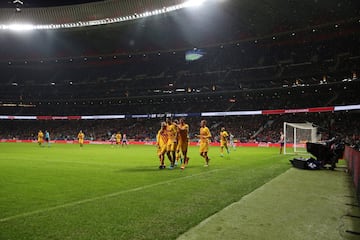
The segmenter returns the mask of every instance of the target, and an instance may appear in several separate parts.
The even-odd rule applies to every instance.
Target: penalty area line
[[[108,194],[96,197],[81,200],[67,203],[51,207],[40,209],[33,211],[23,213],[7,217],[0,219],[0,222],[5,222],[16,219],[30,216],[42,213],[47,212],[53,211],[59,209],[71,207],[101,200],[118,196],[124,194],[143,190],[167,184],[178,181],[178,180],[182,180],[208,174],[211,173],[223,170],[225,169],[213,169],[215,170],[208,171],[204,173],[201,173],[187,176],[169,180],[139,187],[121,191]]]

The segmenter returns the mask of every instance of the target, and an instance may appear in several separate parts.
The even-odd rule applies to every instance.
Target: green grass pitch
[[[173,170],[159,170],[155,146],[145,146],[113,147],[109,145],[86,145],[81,149],[77,144],[54,144],[49,147],[40,147],[36,144],[26,143],[0,143],[0,239],[62,239],[107,239],[174,239],[206,218],[219,211],[290,168],[288,160],[290,156],[279,155],[277,148],[240,148],[221,158],[219,152],[219,147],[210,147],[209,154],[211,159],[209,168],[203,167],[204,163],[198,152],[198,147],[189,147],[190,164],[182,171],[179,167]]]

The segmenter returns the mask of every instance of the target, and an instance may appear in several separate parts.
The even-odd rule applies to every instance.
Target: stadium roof
[[[116,1],[112,0],[98,1],[94,1],[87,3],[76,1],[55,2],[54,4],[42,4],[34,2],[33,6],[40,6],[38,7],[27,7],[26,0],[13,0],[13,7],[6,7],[0,8],[0,29],[7,30],[7,29],[14,30],[26,30],[70,28],[107,24],[121,22],[168,12],[189,5],[189,0],[152,0],[134,1],[128,0]],[[56,3],[61,4],[61,2],[68,5],[56,5]],[[16,25],[15,28],[10,26]]]
[[[319,33],[323,27],[332,28],[338,32],[355,31],[360,28],[360,0],[343,0],[325,1],[265,0],[261,1],[247,0],[207,0],[203,6],[195,9],[187,9],[141,19],[133,18],[129,21],[111,22],[106,19],[160,8],[165,5],[170,6],[185,2],[185,0],[107,0],[74,5],[63,5],[83,2],[85,1],[45,1],[25,0],[23,1],[38,7],[25,8],[18,12],[11,8],[0,8],[0,32],[2,22],[15,22],[25,19],[33,19],[29,22],[44,24],[72,22],[81,25],[83,20],[105,19],[109,24],[105,24],[89,27],[76,27],[71,30],[43,31],[21,35],[1,32],[0,39],[3,48],[0,52],[0,59],[6,63],[19,58],[24,60],[49,58],[63,56],[85,56],[124,53],[122,54],[165,51],[208,46],[215,44],[242,41],[251,41],[264,38],[279,40],[281,35],[286,36],[298,35],[302,31]],[[41,7],[37,4],[49,3],[49,7]],[[344,30],[349,21],[351,26]],[[55,8],[51,4],[62,5]]]
[[[22,6],[26,8],[31,7],[29,8],[48,7],[62,6],[69,5],[80,4],[94,2],[98,2],[103,1],[105,0],[53,0],[49,1],[39,0],[21,0],[22,4],[19,1],[4,1],[0,2],[0,7],[3,8],[14,8],[14,5],[17,3],[21,4]]]
[[[0,3],[0,24],[26,23],[37,24],[51,24],[74,23],[82,22],[91,20],[110,19],[148,12],[167,7],[182,4],[191,0],[101,0],[53,0],[49,1],[31,0],[13,0]],[[285,0],[265,0],[261,1],[247,0],[206,0],[207,3],[217,3],[228,6],[227,10],[230,17],[246,25],[254,31],[262,31],[266,30],[277,31],[285,29],[302,27],[310,25],[315,25],[330,21],[332,22],[360,16],[360,1],[354,0],[339,0],[329,1],[321,0],[307,1]],[[201,11],[207,11],[206,7],[201,7]]]

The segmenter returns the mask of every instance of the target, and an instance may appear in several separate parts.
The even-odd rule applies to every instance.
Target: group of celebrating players
[[[157,134],[156,142],[157,146],[157,153],[159,158],[160,164],[159,169],[165,169],[165,154],[170,161],[170,165],[169,169],[173,169],[180,161],[182,171],[189,162],[189,157],[187,156],[189,140],[189,125],[185,123],[185,119],[181,117],[180,121],[176,120],[173,121],[168,117],[165,122],[161,122],[161,127]],[[200,156],[204,158],[205,162],[205,167],[208,167],[210,159],[208,155],[209,146],[210,140],[212,136],[210,131],[206,124],[207,124],[206,120],[202,120],[200,123],[200,129],[199,134],[195,136],[199,138]],[[229,152],[228,145],[229,135],[223,126],[220,133],[220,150],[222,157],[225,148],[228,154]]]
[[[188,152],[189,138],[189,125],[186,123],[184,118],[172,121],[169,117],[165,120],[167,121],[161,122],[161,127],[156,136],[157,153],[160,163],[159,169],[165,169],[165,154],[171,163],[169,169],[174,169],[180,162],[182,171],[189,162]],[[201,120],[200,125],[200,130],[196,137],[199,138],[199,149],[200,155],[205,161],[205,167],[208,167],[210,159],[208,155],[210,140],[212,136],[207,124],[206,120]],[[220,132],[220,155],[222,158],[225,149],[229,155],[228,141],[230,137],[230,145],[231,143],[231,133],[230,136],[223,126]],[[115,143],[118,145],[127,145],[127,139],[126,134],[121,135],[118,131],[117,133],[112,135],[110,142]],[[40,146],[42,145],[44,136],[45,134],[45,140],[49,145],[50,139],[49,132],[46,130],[44,135],[41,129],[38,133],[38,142]],[[81,129],[77,136],[80,147],[83,147],[85,135]]]

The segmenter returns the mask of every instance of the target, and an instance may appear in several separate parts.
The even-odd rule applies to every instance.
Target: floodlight
[[[194,7],[202,5],[206,0],[189,0],[187,1],[183,4],[187,7]]]
[[[86,26],[90,26],[107,24],[117,22],[127,21],[157,15],[163,13],[169,12],[188,7],[194,7],[202,5],[206,0],[187,0],[183,2],[184,3],[161,8],[163,9],[155,9],[151,11],[147,11],[142,13],[136,13],[126,16],[120,16],[113,18],[100,19],[94,20],[75,22],[66,23],[58,24],[42,24],[38,25],[26,24],[14,24],[8,25],[4,24],[0,24],[0,30],[26,31],[33,30],[49,29],[70,28],[76,28]],[[21,5],[24,3],[20,0],[14,0],[13,3],[16,4]],[[19,7],[19,11],[21,10]]]
[[[34,25],[30,24],[10,24],[12,25],[5,26],[5,30],[7,27],[7,29],[15,31],[26,31],[35,30]]]

